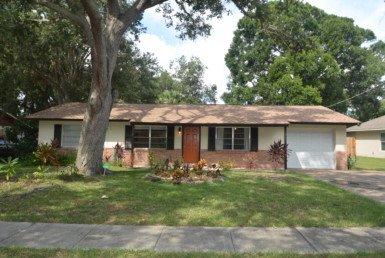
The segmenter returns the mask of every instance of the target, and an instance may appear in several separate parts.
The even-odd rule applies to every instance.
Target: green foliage
[[[253,19],[245,17],[238,22],[238,31],[235,31],[233,41],[225,59],[231,74],[231,79],[226,93],[221,97],[225,102],[231,104],[323,105],[328,106],[356,95],[374,86],[378,87],[359,97],[353,99],[350,103],[345,102],[332,107],[338,111],[346,113],[349,109],[350,114],[364,121],[375,116],[379,108],[379,97],[384,95],[381,78],[385,73],[385,64],[382,60],[385,56],[385,43],[380,41],[368,48],[361,45],[371,42],[375,37],[374,32],[357,27],[352,19],[330,15],[319,9],[300,1],[271,1],[265,6],[263,17]]]
[[[38,160],[40,161],[41,165],[45,166],[46,165],[55,165],[53,166],[59,165],[57,158],[57,149],[56,149],[54,141],[50,142],[52,143],[40,143],[38,146],[37,150],[34,152],[33,153]]]
[[[218,163],[220,168],[224,170],[228,170],[232,169],[235,162],[235,160],[231,159],[230,158],[227,162],[223,161],[219,161]]]
[[[80,174],[76,166],[69,166],[61,170],[58,176],[58,178],[64,181],[75,181],[84,179],[84,175]]]
[[[183,164],[183,159],[181,158],[177,158],[173,160],[173,169],[176,170],[181,168]]]
[[[350,170],[351,169],[355,166],[356,162],[356,157],[349,154],[348,157],[347,161],[348,165],[348,169]]]
[[[18,117],[18,120],[15,120],[13,126],[6,128],[6,132],[7,140],[12,143],[13,147],[12,148],[14,155],[22,159],[24,159],[34,151],[37,147],[37,137],[38,135],[37,122],[24,119],[23,117]]]
[[[19,162],[19,160],[18,158],[12,159],[12,157],[8,157],[7,159],[0,159],[1,163],[0,164],[0,171],[6,174],[5,176],[7,181],[8,181],[10,177],[16,174],[16,168]]]
[[[148,153],[148,159],[149,165],[151,169],[155,167],[157,162],[155,158],[155,155],[153,151],[149,150]]]
[[[270,158],[270,161],[272,161],[275,169],[280,165],[278,164],[284,164],[285,160],[285,159],[289,154],[290,150],[288,148],[288,144],[284,143],[283,144],[281,140],[277,140],[279,141],[274,141],[272,145],[271,143],[269,150],[268,149],[268,154]]]
[[[114,161],[122,161],[124,157],[124,149],[122,145],[118,143],[114,146]]]
[[[76,154],[74,153],[62,153],[64,154],[60,154],[56,155],[58,163],[61,166],[70,166],[75,164],[76,162]]]
[[[206,85],[204,82],[204,73],[207,68],[203,64],[198,57],[192,57],[189,61],[185,56],[181,56],[180,58],[173,61],[170,65],[171,73],[163,71],[158,80],[159,94],[157,102],[162,103],[176,104],[183,103],[193,104],[212,103],[216,103],[216,97],[217,85]]]

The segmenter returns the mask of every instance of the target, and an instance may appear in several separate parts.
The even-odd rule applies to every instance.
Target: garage
[[[291,151],[291,152],[288,158],[288,168],[317,169],[335,169],[334,139],[332,130],[293,130],[288,129],[287,134],[287,139],[288,147]]]

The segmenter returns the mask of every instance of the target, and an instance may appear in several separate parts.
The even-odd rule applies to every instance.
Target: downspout
[[[286,146],[287,142],[287,126],[285,126],[284,129],[284,138],[283,136],[285,145],[286,147],[287,145]],[[286,151],[285,160],[285,172],[287,169],[287,157],[288,151]]]

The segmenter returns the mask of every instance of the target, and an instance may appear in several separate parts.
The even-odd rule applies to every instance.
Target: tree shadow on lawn
[[[195,185],[173,185],[169,183],[153,183],[142,179],[146,171],[115,172],[103,178],[107,182],[87,183],[77,182],[58,185],[14,202],[8,197],[0,208],[0,220],[101,224],[153,225],[186,226],[274,226],[281,227],[286,226],[325,227],[368,226],[385,226],[385,206],[360,196],[355,195],[333,186],[303,175],[287,174],[288,177],[295,178],[295,182],[285,182],[256,177],[254,179],[238,173],[230,172],[224,183],[219,183]],[[101,199],[103,195],[107,195],[108,199]]]

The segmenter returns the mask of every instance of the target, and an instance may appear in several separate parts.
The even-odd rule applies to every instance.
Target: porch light
[[[182,134],[182,128],[180,126],[178,129],[178,135],[181,136]]]

